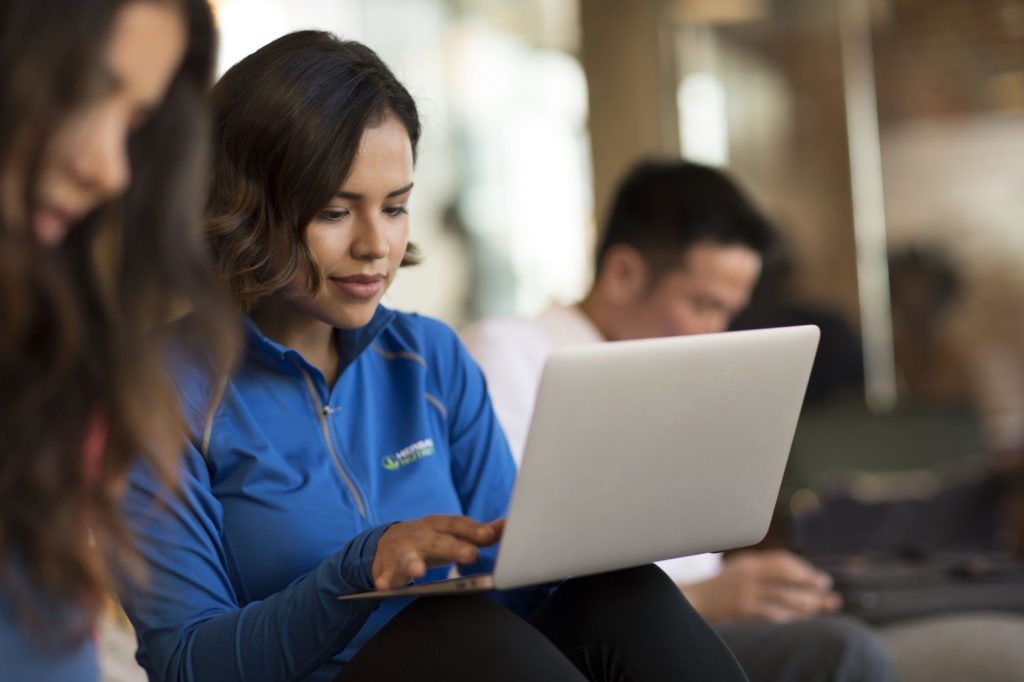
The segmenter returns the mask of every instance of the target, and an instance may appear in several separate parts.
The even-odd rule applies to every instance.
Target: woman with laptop
[[[233,374],[222,378],[191,362],[176,366],[192,435],[180,477],[181,495],[169,494],[145,468],[132,476],[127,504],[148,563],[149,582],[125,590],[124,603],[140,637],[139,659],[153,679],[230,680],[337,679],[344,680],[625,680],[746,679],[732,656],[658,568],[650,566],[566,581],[556,586],[479,596],[340,601],[341,596],[404,585],[411,580],[444,577],[453,563],[466,575],[492,567],[514,476],[514,466],[481,375],[450,328],[435,320],[387,309],[379,303],[401,268],[419,259],[409,240],[409,202],[420,125],[414,100],[372,50],[310,30],[281,37],[232,67],[214,89],[215,165],[207,222],[208,238],[222,273],[245,314],[246,353]]]
[[[204,157],[204,99],[213,73],[214,25],[206,0],[6,0],[0,4],[0,600],[0,679],[33,682],[100,679],[93,635],[109,583],[111,561],[129,570],[132,547],[119,506],[126,473],[141,457],[166,479],[177,467],[182,441],[176,394],[165,373],[162,339],[152,328],[184,305],[193,308],[193,339],[215,358],[233,335],[231,318],[215,293],[217,279],[200,242],[203,188],[196,182]]]

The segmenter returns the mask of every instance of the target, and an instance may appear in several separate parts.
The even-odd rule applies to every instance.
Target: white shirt
[[[462,335],[464,343],[483,371],[498,419],[504,429],[517,465],[521,459],[544,363],[552,350],[560,346],[604,342],[603,336],[579,308],[554,305],[534,320],[506,317],[483,320],[465,330]],[[657,563],[676,583],[688,584],[712,577],[721,571],[721,559],[719,554],[702,554]]]

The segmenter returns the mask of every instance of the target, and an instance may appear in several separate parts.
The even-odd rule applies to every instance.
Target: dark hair
[[[0,214],[0,503],[0,588],[31,628],[53,635],[85,635],[109,582],[106,558],[116,554],[119,565],[131,567],[132,547],[121,515],[119,497],[126,473],[142,458],[166,481],[172,482],[185,439],[178,399],[164,368],[171,339],[154,330],[185,310],[192,310],[203,351],[218,367],[225,367],[233,354],[236,327],[204,247],[201,230],[206,160],[205,98],[211,81],[215,42],[213,19],[206,0],[7,0],[0,7],[0,166],[19,175],[24,206]],[[128,142],[133,181],[124,194],[93,211],[74,226],[60,247],[42,248],[26,221],[46,145],[64,120],[93,97],[105,44],[119,8],[136,1],[157,2],[177,7],[189,30],[186,52],[161,104]],[[83,616],[76,627],[51,622],[62,614],[39,605],[73,604]],[[98,443],[100,458],[86,462],[88,442]],[[90,533],[101,553],[89,547]]]
[[[620,184],[615,196],[605,232],[597,253],[596,271],[600,272],[605,255],[614,245],[628,245],[639,251],[652,269],[656,278],[682,263],[680,256],[695,244],[706,242],[723,245],[744,245],[763,256],[773,241],[774,229],[733,182],[724,174],[712,168],[679,160],[669,161],[646,160],[636,165]]]
[[[925,282],[928,289],[929,305],[933,313],[940,312],[953,304],[961,293],[962,283],[954,265],[943,251],[934,247],[912,246],[891,252],[888,261],[891,297],[896,304],[908,279],[917,278]]]
[[[244,309],[250,311],[256,302],[288,285],[302,265],[309,274],[308,290],[312,293],[322,285],[305,239],[305,228],[328,203],[349,175],[365,129],[379,124],[387,115],[394,115],[407,130],[414,152],[421,132],[416,106],[410,94],[374,52],[360,43],[340,40],[325,31],[301,31],[282,36],[239,62],[226,73],[213,89],[214,137],[214,175],[207,215],[207,232],[221,273]],[[418,252],[411,244],[401,264],[408,265],[418,262]]]

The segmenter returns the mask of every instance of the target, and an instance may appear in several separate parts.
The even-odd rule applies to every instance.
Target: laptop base
[[[398,588],[360,593],[340,596],[338,600],[348,601],[352,600],[381,599],[400,597],[438,596],[457,594],[470,594],[496,590],[492,574],[482,574],[454,578],[426,583],[413,584]]]

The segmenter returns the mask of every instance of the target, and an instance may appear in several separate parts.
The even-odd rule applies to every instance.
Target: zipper
[[[361,517],[367,517],[364,503],[352,480],[343,466],[334,446],[326,418],[333,411],[330,407],[322,405],[312,378],[306,369],[297,365],[305,378],[309,392],[314,401],[318,417],[327,447],[338,471],[350,493],[354,499]]]

